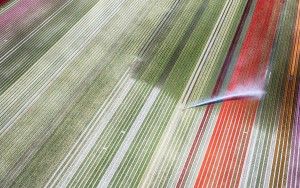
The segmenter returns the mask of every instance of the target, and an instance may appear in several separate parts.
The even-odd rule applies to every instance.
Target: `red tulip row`
[[[223,104],[212,136],[198,175],[195,187],[200,187],[210,185],[213,187],[238,187],[250,136],[258,107],[260,101],[254,100],[241,100],[239,101],[230,101]],[[277,25],[282,5],[281,0],[272,0],[268,1],[262,0],[258,0],[247,32],[236,64],[228,87],[228,91],[234,90],[241,86],[251,88],[256,87],[263,89],[264,85],[265,75],[270,59],[271,52],[276,32]]]

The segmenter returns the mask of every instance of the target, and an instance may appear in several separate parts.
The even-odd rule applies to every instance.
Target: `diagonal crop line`
[[[154,54],[158,49],[161,45],[160,43],[162,43],[166,38],[170,32],[171,28],[170,26],[172,25],[175,20],[176,15],[180,12],[180,10],[185,2],[182,0],[177,0],[175,1],[174,1],[170,8],[170,10],[166,12],[162,19],[149,38],[146,43],[141,49],[138,54],[138,56],[143,58],[144,60],[138,64],[134,71],[135,71],[137,75],[135,76],[138,78],[142,75],[149,65],[152,60],[155,56]]]
[[[160,176],[162,180],[164,178],[158,174],[157,175],[155,171],[155,175],[159,176],[159,178]],[[160,179],[157,179],[156,182],[159,183],[160,181]],[[150,163],[154,165],[151,166],[155,165],[154,164],[155,163],[156,166],[156,162],[154,162]],[[154,160],[158,160],[157,156]],[[151,182],[150,178],[149,180],[149,184]],[[143,184],[144,187],[145,183],[145,181]],[[178,107],[174,108],[177,109],[178,109]],[[153,167],[150,167],[150,169],[153,168]],[[167,159],[167,158],[168,157],[164,158]],[[173,119],[172,117],[171,120]],[[176,118],[179,119],[181,118]],[[172,124],[174,124],[173,122]],[[168,130],[167,132],[169,132]],[[163,168],[162,166],[161,168]],[[173,113],[173,115],[174,115],[174,114]],[[177,116],[176,115],[176,117],[177,117]],[[172,128],[172,130],[173,130],[173,129]]]
[[[98,118],[99,120],[97,120],[99,124],[100,125],[102,126],[100,127],[105,127],[105,126],[108,122],[109,121],[103,123],[103,119],[112,119],[110,118],[103,118],[102,115],[100,120],[100,117]],[[72,153],[72,159],[71,159],[67,162],[68,164],[69,165],[65,164],[63,165],[66,166],[70,166],[72,167],[70,168],[74,168],[72,166],[74,166],[75,165],[71,165],[71,162],[73,159],[74,156],[78,154],[78,155],[80,154],[76,153],[73,155]],[[73,164],[75,160],[75,162],[77,164],[81,164],[83,162],[81,162],[76,159],[74,159],[74,161],[72,162]],[[72,173],[77,171],[78,170],[67,170],[69,171],[67,172],[72,171]],[[123,91],[123,94],[130,92],[129,91],[128,89],[128,92]],[[106,113],[113,115],[115,113],[111,113],[107,112]],[[79,152],[79,146],[77,147],[76,145],[75,149],[76,147]],[[102,135],[100,134],[102,133],[97,133],[98,136]],[[80,143],[85,142],[83,141],[79,141],[81,142],[77,142]],[[74,175],[72,175],[68,176],[68,175],[65,176],[70,177]],[[104,112],[105,111],[103,111],[100,109],[103,114]],[[78,165],[76,166],[78,167],[74,167],[75,168],[79,168]],[[98,125],[97,126],[99,125],[94,123],[93,127],[94,125]],[[84,135],[86,136],[90,135],[88,134]],[[86,147],[80,146],[81,149],[81,147],[85,148]],[[117,107],[114,109],[117,110]],[[68,183],[64,183],[62,184],[66,184]],[[121,102],[124,103],[124,102],[125,101]],[[99,116],[97,115],[96,115],[97,117]],[[74,149],[75,148],[71,149],[74,150]],[[90,137],[85,137],[88,138]],[[64,182],[63,180],[61,181]],[[129,88],[131,88],[130,86]],[[88,127],[90,127],[89,125]],[[83,158],[85,158],[84,156]],[[61,168],[60,166],[59,168]],[[57,173],[56,171],[55,173]],[[61,178],[63,179],[65,178]]]
[[[33,36],[37,33],[47,24],[56,16],[69,5],[75,0],[68,0],[58,9],[46,19],[32,31],[25,37],[21,40],[12,48],[0,57],[0,65],[11,55],[17,50]]]
[[[18,3],[19,0],[10,0],[12,1],[8,3],[7,1],[7,6],[5,3],[3,7],[3,4],[1,8],[0,6],[0,16],[3,14],[17,3]]]
[[[182,99],[184,105],[186,103],[190,95],[191,94],[187,94],[192,92],[193,85],[194,86],[195,85],[197,80],[199,76],[204,63],[203,63],[208,56],[209,55],[205,55],[210,53],[209,49],[213,49],[212,45],[218,45],[213,42],[215,42],[219,32],[214,31],[211,36],[211,38],[207,44],[211,44],[207,46],[206,47],[203,54],[202,54],[200,58],[197,66],[195,70],[195,72],[191,78],[188,85],[187,86]],[[228,11],[231,3],[233,2],[231,1],[227,1],[227,6],[224,6],[224,7],[217,23],[214,30],[220,30],[224,21],[225,18],[224,17]],[[190,164],[191,160],[188,156],[187,162],[188,161],[185,165],[185,166],[180,177],[179,178],[177,185],[177,187],[182,185],[184,176],[185,176],[187,168],[187,164],[189,167],[189,162]],[[195,150],[194,149],[190,150],[194,153]]]
[[[125,155],[129,148],[132,144],[138,132],[150,110],[158,96],[160,92],[160,89],[156,88],[154,88],[150,94],[139,114],[136,118],[132,125],[123,142],[112,160],[105,173],[102,177],[97,187],[97,188],[106,187],[108,186],[121,163],[121,162],[125,156]]]
[[[51,84],[66,68],[66,67],[72,63],[72,61],[80,51],[82,51],[84,47],[88,45],[89,43],[102,27],[109,22],[116,13],[120,10],[122,6],[121,5],[126,1],[124,0],[121,1],[117,3],[119,4],[113,6],[113,11],[109,13],[107,17],[101,22],[100,23],[96,29],[92,31],[92,33],[86,38],[86,42],[81,44],[80,47],[70,54],[68,54],[68,56],[65,62],[60,69],[56,70],[56,71],[37,91],[34,95],[29,98],[25,104],[23,104],[21,108],[16,112],[14,116],[10,118],[8,122],[1,127],[0,132],[0,138],[6,133],[17,120],[20,116],[24,114],[28,108],[30,106],[38,99],[41,94],[47,90],[47,89]],[[90,11],[95,11],[97,6],[96,4],[95,7]],[[59,56],[56,56],[55,60],[53,61],[58,61]],[[38,78],[42,76],[42,73],[40,73],[36,80],[38,80]],[[2,112],[0,116],[1,116],[9,109],[8,107],[6,111]],[[71,44],[75,43],[76,38],[75,40],[71,40]],[[74,27],[70,32],[70,33],[74,30],[75,32],[76,27]],[[36,82],[33,82],[29,85],[32,85]],[[22,92],[23,94],[26,90]],[[58,41],[57,46],[59,43]],[[83,17],[82,20],[84,19]]]
[[[188,41],[199,22],[201,17],[203,14],[207,6],[209,1],[205,1],[207,0],[203,1],[202,1],[196,13],[188,27],[184,33],[184,34],[179,42],[179,43],[171,56],[169,62],[168,60],[167,64],[158,81],[158,85],[163,85],[168,77],[174,66],[180,56],[182,51],[188,42]]]
[[[116,110],[118,105],[122,103],[128,92],[131,88],[134,82],[129,79],[128,70],[119,81],[115,88],[113,90],[111,94],[107,99],[102,106],[97,112],[93,118],[90,123],[77,140],[77,141],[61,163],[52,176],[48,181],[45,187],[52,187],[56,184],[59,179],[65,179],[60,176],[73,176],[69,173],[75,173],[76,171],[74,168],[78,167],[82,162],[78,162],[78,166],[73,162],[79,160],[81,161],[86,158],[82,156],[76,156],[75,154],[79,153],[86,155],[88,154],[89,148],[87,147],[83,147],[83,144],[89,146],[93,146],[96,141],[94,138],[98,135],[100,135],[103,130],[103,126],[96,126],[104,123],[105,119],[110,119],[110,117],[106,117],[105,112],[107,112],[108,116],[112,116]],[[67,175],[62,174],[68,169]],[[82,147],[86,152],[81,150]],[[102,122],[99,120],[103,119]],[[122,90],[124,92],[119,92]]]
[[[125,179],[126,179],[126,178],[125,177]]]
[[[274,5],[276,9],[280,7],[277,1],[269,6],[266,2],[260,1],[256,7],[255,12],[253,17],[247,34],[245,39],[243,43],[243,47],[240,53],[239,57],[239,61],[234,70],[233,76],[230,82],[229,89],[236,85],[236,84],[243,83],[236,79],[244,79],[237,75],[240,69],[237,68],[242,67],[243,71],[241,72],[245,74],[245,79],[249,80],[253,79],[253,76],[262,76],[260,75],[256,75],[257,69],[262,68],[265,70],[265,66],[269,61],[269,56],[274,39],[274,29],[275,31],[278,15],[276,11],[273,15],[272,12]],[[224,145],[224,140],[226,143],[226,139],[221,139],[221,144],[211,145],[210,149],[205,153],[205,160],[202,164],[199,173],[196,184],[196,186],[200,186],[213,181],[206,182],[206,177],[208,177],[213,171],[212,167],[218,160],[224,162],[228,159],[230,162],[234,161],[235,156],[231,155],[228,156],[228,152],[230,155],[238,146],[238,142],[237,137],[233,137],[230,141],[230,149],[227,150],[227,154],[223,154],[224,158],[212,156],[211,155],[212,152],[218,152],[217,150],[221,147],[226,147],[227,144]],[[232,107],[237,108],[238,103],[229,107],[231,103],[224,103],[222,107],[214,133],[215,133],[211,139],[211,143],[213,143],[217,134],[227,134],[222,130],[222,126],[232,125],[234,132],[230,131],[229,134],[242,130],[242,122],[228,123],[228,120],[223,120],[223,113],[228,111],[232,111]],[[256,49],[256,56],[262,59],[263,67],[261,67],[259,63],[259,59],[255,60],[251,60],[249,56],[248,50],[256,44],[255,41],[260,38],[263,39],[264,49],[264,55],[260,50]],[[258,102],[246,102],[241,106],[244,108],[251,107],[251,112],[247,117],[252,119],[246,125],[251,132],[252,129],[252,122],[255,118],[256,110],[258,106]],[[229,169],[221,165],[222,167],[220,177],[217,182],[218,182],[218,186],[227,186],[222,183],[222,179],[226,178],[228,180],[224,183],[229,183],[232,178],[233,168]],[[259,36],[252,33],[251,31],[255,30],[257,32],[263,31],[263,28],[267,30],[269,35],[264,34],[263,36]],[[256,23],[259,19],[260,24],[266,24],[264,28],[260,27],[258,28],[261,30],[257,30]],[[245,113],[240,113],[235,114],[236,118],[245,117]],[[243,57],[248,64],[242,64]],[[239,180],[240,173],[235,177]],[[272,15],[275,19],[269,19]],[[248,146],[248,138],[246,144]],[[269,7],[266,10],[265,6]]]
[[[194,90],[200,90],[198,89],[194,88],[196,89]],[[204,119],[207,121],[205,117]],[[232,49],[231,47],[230,49]],[[190,122],[189,124],[191,124]],[[232,16],[233,16],[233,15],[232,14]],[[233,41],[234,41],[234,40],[233,39]],[[224,64],[223,65],[224,67]],[[225,72],[226,72],[226,71],[225,70]]]

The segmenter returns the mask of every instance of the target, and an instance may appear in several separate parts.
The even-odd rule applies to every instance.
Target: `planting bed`
[[[82,1],[68,0],[58,1],[34,0],[0,1],[0,87],[0,187],[198,187],[299,187],[299,76],[299,36],[300,5],[298,0],[246,0],[98,0]],[[188,107],[196,101],[217,97],[218,101],[202,106]]]

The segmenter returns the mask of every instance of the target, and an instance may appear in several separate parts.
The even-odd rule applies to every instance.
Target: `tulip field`
[[[300,2],[296,0],[91,0],[87,1],[61,0],[0,0],[0,187],[48,187],[89,187],[93,188],[112,187],[208,187],[282,187],[300,188],[300,67]]]

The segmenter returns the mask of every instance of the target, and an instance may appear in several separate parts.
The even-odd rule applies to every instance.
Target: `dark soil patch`
[[[0,0],[0,6],[5,4],[10,1],[8,0]]]

